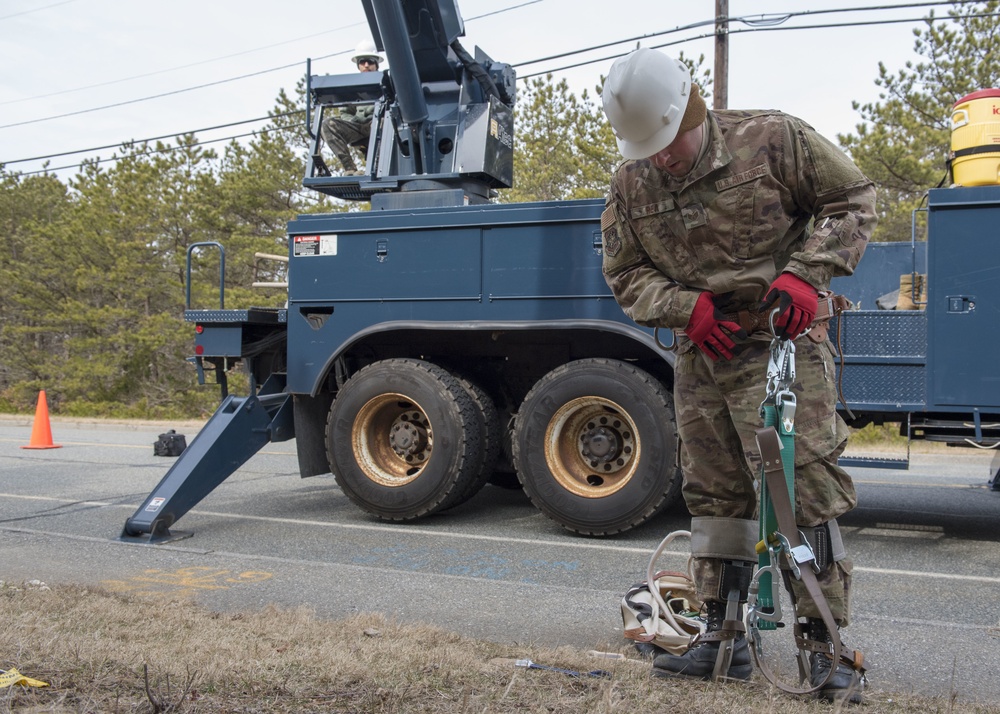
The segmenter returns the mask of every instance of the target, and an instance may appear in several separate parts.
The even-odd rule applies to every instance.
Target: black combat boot
[[[718,601],[706,601],[707,619],[706,635],[702,635],[690,649],[682,655],[676,655],[665,653],[656,656],[653,662],[653,674],[662,677],[689,677],[710,680],[712,678],[721,644],[721,639],[703,639],[708,635],[725,634],[724,625],[726,621],[726,603]],[[729,668],[722,676],[733,679],[748,680],[752,673],[752,665],[748,643],[742,631],[728,630],[733,636],[733,650]]]
[[[337,157],[342,165],[344,175],[348,176],[359,174],[358,168],[352,155],[349,152],[344,154],[338,154]]]
[[[842,647],[842,657],[830,679],[816,695],[820,698],[832,702],[847,702],[860,705],[863,701],[863,691],[866,680],[863,667],[857,668],[851,665],[853,651]],[[827,677],[833,661],[829,654],[821,652],[813,652],[810,656],[810,684],[814,687],[823,682]],[[806,626],[807,637],[816,642],[830,644],[832,640],[829,631],[822,619],[808,618]]]

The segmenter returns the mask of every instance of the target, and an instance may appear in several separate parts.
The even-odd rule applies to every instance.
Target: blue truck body
[[[523,488],[539,510],[572,532],[598,536],[622,532],[645,522],[678,498],[680,485],[672,395],[673,335],[635,325],[620,310],[602,276],[601,200],[501,204],[494,201],[496,190],[509,183],[513,74],[477,49],[474,58],[456,43],[463,27],[453,0],[363,0],[374,35],[389,52],[398,87],[354,76],[314,78],[310,95],[319,108],[311,125],[315,141],[304,184],[340,198],[372,201],[370,211],[301,216],[289,223],[287,304],[280,308],[225,309],[188,307],[184,318],[196,326],[194,361],[201,379],[214,374],[225,397],[219,409],[125,526],[122,539],[160,542],[187,535],[170,529],[179,518],[268,442],[295,438],[301,477],[333,473],[344,494],[378,520],[407,521],[459,506],[487,484]],[[1000,186],[930,190],[926,241],[871,245],[854,276],[834,279],[832,288],[858,305],[835,320],[830,333],[841,349],[842,412],[854,425],[897,422],[909,437],[991,449],[1000,444],[1000,376],[994,366],[1000,303]],[[370,100],[380,86],[385,96],[376,105],[365,176],[333,176],[320,157],[319,125],[324,111],[346,101]],[[927,301],[916,310],[878,309],[907,274],[927,276]],[[246,369],[251,383],[245,396],[228,395],[225,374],[238,363]],[[870,466],[905,467],[906,458],[855,460]],[[396,32],[402,24],[414,29],[408,40]],[[437,23],[448,32],[424,31]],[[422,76],[424,91],[411,91]]]

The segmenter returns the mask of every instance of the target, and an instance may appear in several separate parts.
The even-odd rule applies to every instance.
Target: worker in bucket
[[[321,126],[321,134],[323,139],[340,162],[346,175],[359,175],[364,172],[359,171],[350,147],[359,147],[366,153],[374,110],[374,104],[350,104],[336,109],[328,114],[324,119]],[[360,72],[369,72],[378,71],[383,59],[371,41],[363,41],[358,44],[351,60],[357,67]]]
[[[819,584],[839,626],[848,625],[852,562],[846,559],[836,519],[856,506],[855,485],[838,463],[849,432],[836,410],[834,351],[824,334],[804,334],[818,313],[818,292],[828,289],[832,277],[852,274],[876,224],[874,186],[844,153],[801,120],[777,111],[709,111],[683,62],[653,49],[641,48],[613,62],[601,98],[624,161],[614,170],[602,220],[604,276],[624,312],[639,325],[672,329],[676,337],[674,391],[685,502],[691,514],[693,571],[698,597],[704,601],[708,633],[683,655],[659,654],[653,661],[654,675],[712,678],[721,642],[729,640],[733,649],[725,678],[748,679],[753,669],[741,617],[757,556],[758,527],[755,482],[762,466],[755,440],[772,338],[770,314],[779,337],[793,340],[797,351],[795,469],[796,521],[817,554]],[[801,584],[790,579],[802,639],[811,649],[808,677],[815,684],[830,678],[819,694],[827,699],[861,702],[862,670],[819,652],[832,640],[819,610]]]

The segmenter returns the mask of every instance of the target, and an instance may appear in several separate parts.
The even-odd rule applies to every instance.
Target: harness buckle
[[[800,565],[809,563],[815,572],[818,574],[820,569],[816,561],[815,555],[811,547],[803,534],[799,531],[800,538],[802,542],[799,546],[791,547],[787,537],[779,532],[774,534],[781,543],[781,547],[788,556],[787,560],[792,573],[796,580],[801,580],[801,574]]]
[[[782,427],[785,434],[792,434],[794,427],[794,421],[797,403],[796,397],[794,393],[788,389],[783,389],[777,393],[775,399],[777,408],[780,415]]]

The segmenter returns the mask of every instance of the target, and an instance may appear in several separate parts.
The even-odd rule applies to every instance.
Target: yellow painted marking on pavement
[[[163,595],[189,597],[200,591],[221,590],[227,589],[233,584],[247,584],[263,582],[272,578],[274,574],[264,571],[246,571],[234,574],[229,570],[203,566],[193,566],[170,571],[156,569],[149,569],[127,580],[102,580],[103,585],[116,592],[126,592],[147,595]]]

